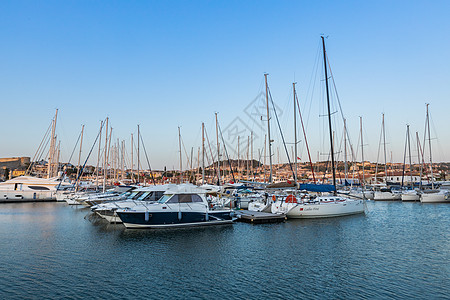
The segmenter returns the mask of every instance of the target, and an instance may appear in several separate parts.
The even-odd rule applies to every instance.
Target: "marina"
[[[255,225],[239,222],[229,226],[152,230],[127,229],[122,225],[111,224],[97,217],[88,209],[57,202],[3,204],[0,213],[0,238],[4,241],[0,258],[0,296],[4,298],[63,298],[154,299],[163,297],[172,299],[205,298],[251,299],[260,298],[308,299],[345,298],[447,299],[450,292],[449,285],[444,284],[448,278],[449,258],[449,208],[447,204],[430,204],[368,201],[368,214],[335,218],[292,220],[280,223]],[[277,288],[262,288],[266,283]]]

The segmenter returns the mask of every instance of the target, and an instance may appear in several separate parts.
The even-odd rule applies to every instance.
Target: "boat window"
[[[155,193],[154,191],[155,198],[154,196],[155,200],[156,201],[162,197],[163,197],[164,193],[163,191],[156,191]]]
[[[29,186],[30,189],[35,190],[50,190],[49,188],[41,186]]]
[[[149,192],[145,192],[137,199],[140,200],[144,200],[145,199]]]
[[[166,194],[162,196],[158,201],[160,203],[164,203],[173,195]]]
[[[141,200],[151,201],[154,200],[152,196],[153,196],[154,192],[147,192],[143,198],[141,197],[142,199]]]
[[[203,202],[202,198],[198,195],[197,194],[193,194],[192,197],[192,202]]]
[[[144,192],[137,192],[136,195],[133,196],[132,199],[135,200],[139,198]]]
[[[173,197],[169,199],[166,203],[178,203],[178,195],[173,195]]]

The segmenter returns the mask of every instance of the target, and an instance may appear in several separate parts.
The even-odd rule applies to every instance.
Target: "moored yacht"
[[[127,228],[163,228],[212,225],[226,224],[230,224],[234,221],[231,216],[231,209],[225,208],[211,207],[207,200],[205,190],[195,186],[187,184],[183,184],[176,187],[175,189],[166,191],[163,197],[155,203],[145,204],[143,203],[132,208],[117,209],[116,213]]]
[[[68,186],[72,185],[68,182],[63,181],[57,177],[47,179],[30,176],[20,176],[0,183],[0,202],[24,202],[47,201],[56,201],[56,196],[57,188],[61,186]]]

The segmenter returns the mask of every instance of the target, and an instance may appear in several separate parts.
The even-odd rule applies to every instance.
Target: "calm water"
[[[450,204],[424,205],[417,203],[369,202],[369,214],[331,219],[290,221],[280,224],[254,225],[242,223],[218,227],[154,231],[125,229],[120,225],[109,225],[92,219],[86,209],[70,207],[62,203],[1,204],[0,209],[0,298],[30,299],[41,298],[58,299],[62,298],[143,299],[200,299],[223,298],[229,299],[302,298],[325,299],[329,298],[350,299],[364,298],[450,299]]]

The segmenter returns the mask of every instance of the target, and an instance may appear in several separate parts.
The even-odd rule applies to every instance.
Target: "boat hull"
[[[281,213],[285,212],[288,218],[322,218],[343,216],[347,215],[360,214],[365,213],[365,209],[363,200],[353,200],[349,201],[335,202],[326,203],[322,202],[318,203],[304,203],[300,204],[294,203],[283,203],[280,210],[279,203],[272,204],[272,213]],[[285,207],[283,210],[283,206]]]
[[[450,198],[448,193],[436,192],[438,193],[423,193],[420,198],[421,203],[450,203]]]
[[[178,227],[201,226],[225,224],[229,224],[233,222],[233,220],[230,214],[232,212],[227,210],[228,211],[210,212],[151,212],[119,211],[117,213],[123,224],[128,228],[163,228]]]

